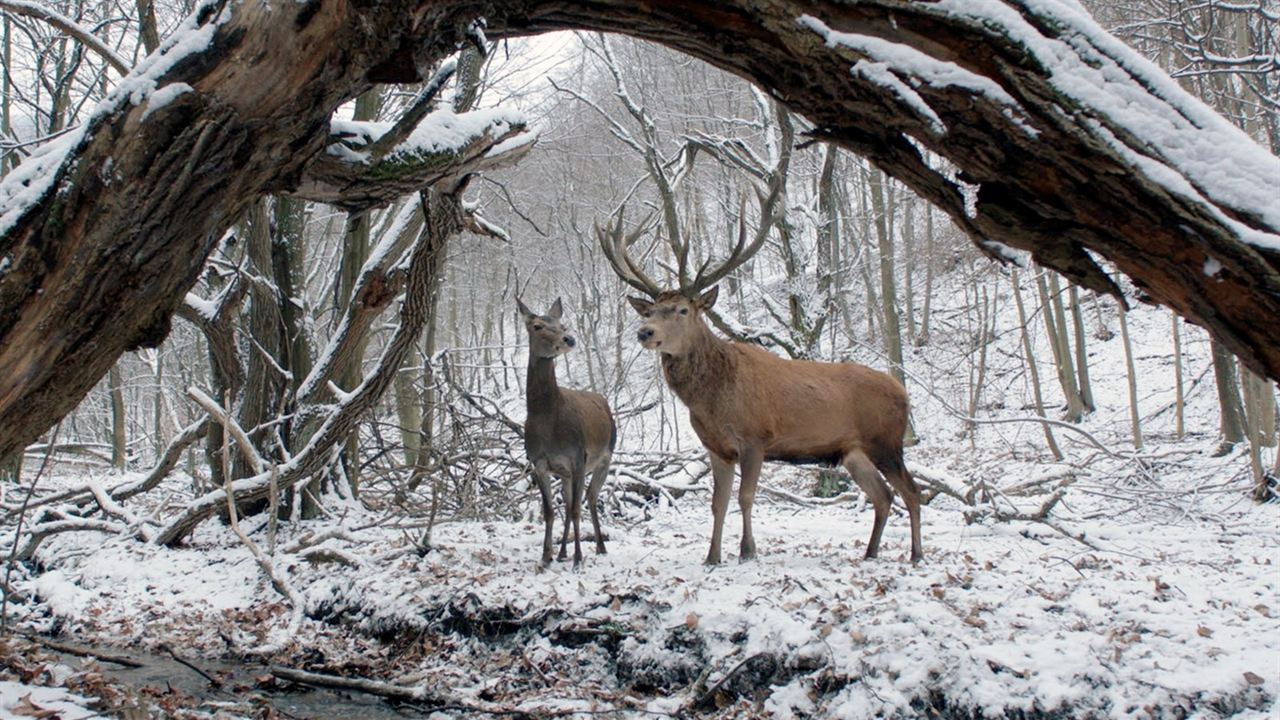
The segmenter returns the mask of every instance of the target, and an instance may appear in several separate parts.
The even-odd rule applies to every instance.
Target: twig
[[[145,664],[125,656],[113,654],[73,645],[58,642],[33,635],[23,634],[29,639],[49,649],[65,654],[81,657],[88,657],[93,659],[131,668],[138,668],[145,667]]]
[[[180,664],[192,670],[207,680],[212,687],[220,689],[223,685],[222,681],[210,675],[197,666],[179,656],[169,644],[165,643],[158,647],[168,654],[174,660]]]
[[[15,564],[18,544],[29,500],[34,493],[36,485],[41,475],[46,468],[52,454],[61,425],[60,420],[52,432],[49,444],[49,449],[32,479],[30,486],[19,513],[18,521],[14,530],[14,538],[7,564],[4,580],[4,586],[8,588],[12,587],[12,574]],[[10,593],[5,592],[0,602],[0,629],[6,629],[8,625],[7,607]]]

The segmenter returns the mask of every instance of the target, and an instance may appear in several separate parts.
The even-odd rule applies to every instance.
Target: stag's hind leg
[[[741,472],[741,478],[738,498],[743,524],[743,532],[740,545],[740,563],[755,559],[756,555],[756,546],[754,542],[752,527],[752,509],[763,461],[763,453],[754,449],[745,449],[741,452],[739,460]]]
[[[912,539],[911,560],[913,564],[917,563],[923,558],[922,545],[921,518],[921,501],[919,488],[902,461],[898,459],[883,473],[902,500],[907,509],[910,522]]]
[[[605,456],[597,466],[592,475],[591,482],[587,489],[587,502],[589,506],[596,540],[596,554],[606,554],[606,549],[604,541],[604,537],[599,520],[598,499],[601,490],[606,478],[611,461],[611,456]]]
[[[869,539],[865,558],[871,559],[877,557],[881,536],[889,515],[891,503],[891,491],[868,456],[862,450],[855,450],[845,456],[843,463],[857,485],[867,496],[873,506],[875,515],[873,529]]]

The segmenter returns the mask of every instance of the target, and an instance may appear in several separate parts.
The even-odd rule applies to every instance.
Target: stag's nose
[[[653,330],[646,328],[642,328],[637,335],[639,341],[643,343],[650,339],[653,335]]]
[[[570,348],[576,347],[576,341],[574,337],[566,335],[564,338],[564,343]]]

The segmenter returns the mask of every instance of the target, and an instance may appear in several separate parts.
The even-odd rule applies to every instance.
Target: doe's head
[[[517,307],[524,321],[529,337],[531,357],[541,358],[553,358],[566,353],[576,346],[576,340],[562,323],[563,310],[561,300],[557,298],[545,315],[540,315],[532,312],[517,298]]]
[[[652,301],[632,296],[627,300],[643,319],[637,333],[637,339],[645,349],[658,351],[668,355],[681,355],[688,351],[691,340],[700,329],[702,313],[713,306],[719,291],[717,286],[694,298],[675,291],[665,291],[657,295]]]

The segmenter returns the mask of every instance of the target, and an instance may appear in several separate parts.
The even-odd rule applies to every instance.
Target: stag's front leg
[[[713,525],[711,544],[705,563],[709,565],[719,564],[721,560],[721,543],[724,521],[732,488],[734,472],[734,463],[726,461],[718,457],[713,453],[709,453],[709,458],[712,469],[713,479],[713,495],[712,499]]]
[[[544,541],[541,562],[542,566],[548,566],[552,562],[553,525],[555,513],[552,500],[551,478],[545,463],[535,463],[533,472],[540,491],[542,502],[542,511],[544,523]]]
[[[763,454],[760,450],[753,448],[743,450],[739,459],[741,471],[741,482],[738,496],[743,525],[743,529],[740,547],[740,563],[755,559],[756,555],[756,548],[753,537],[751,516],[757,485],[763,462]]]

